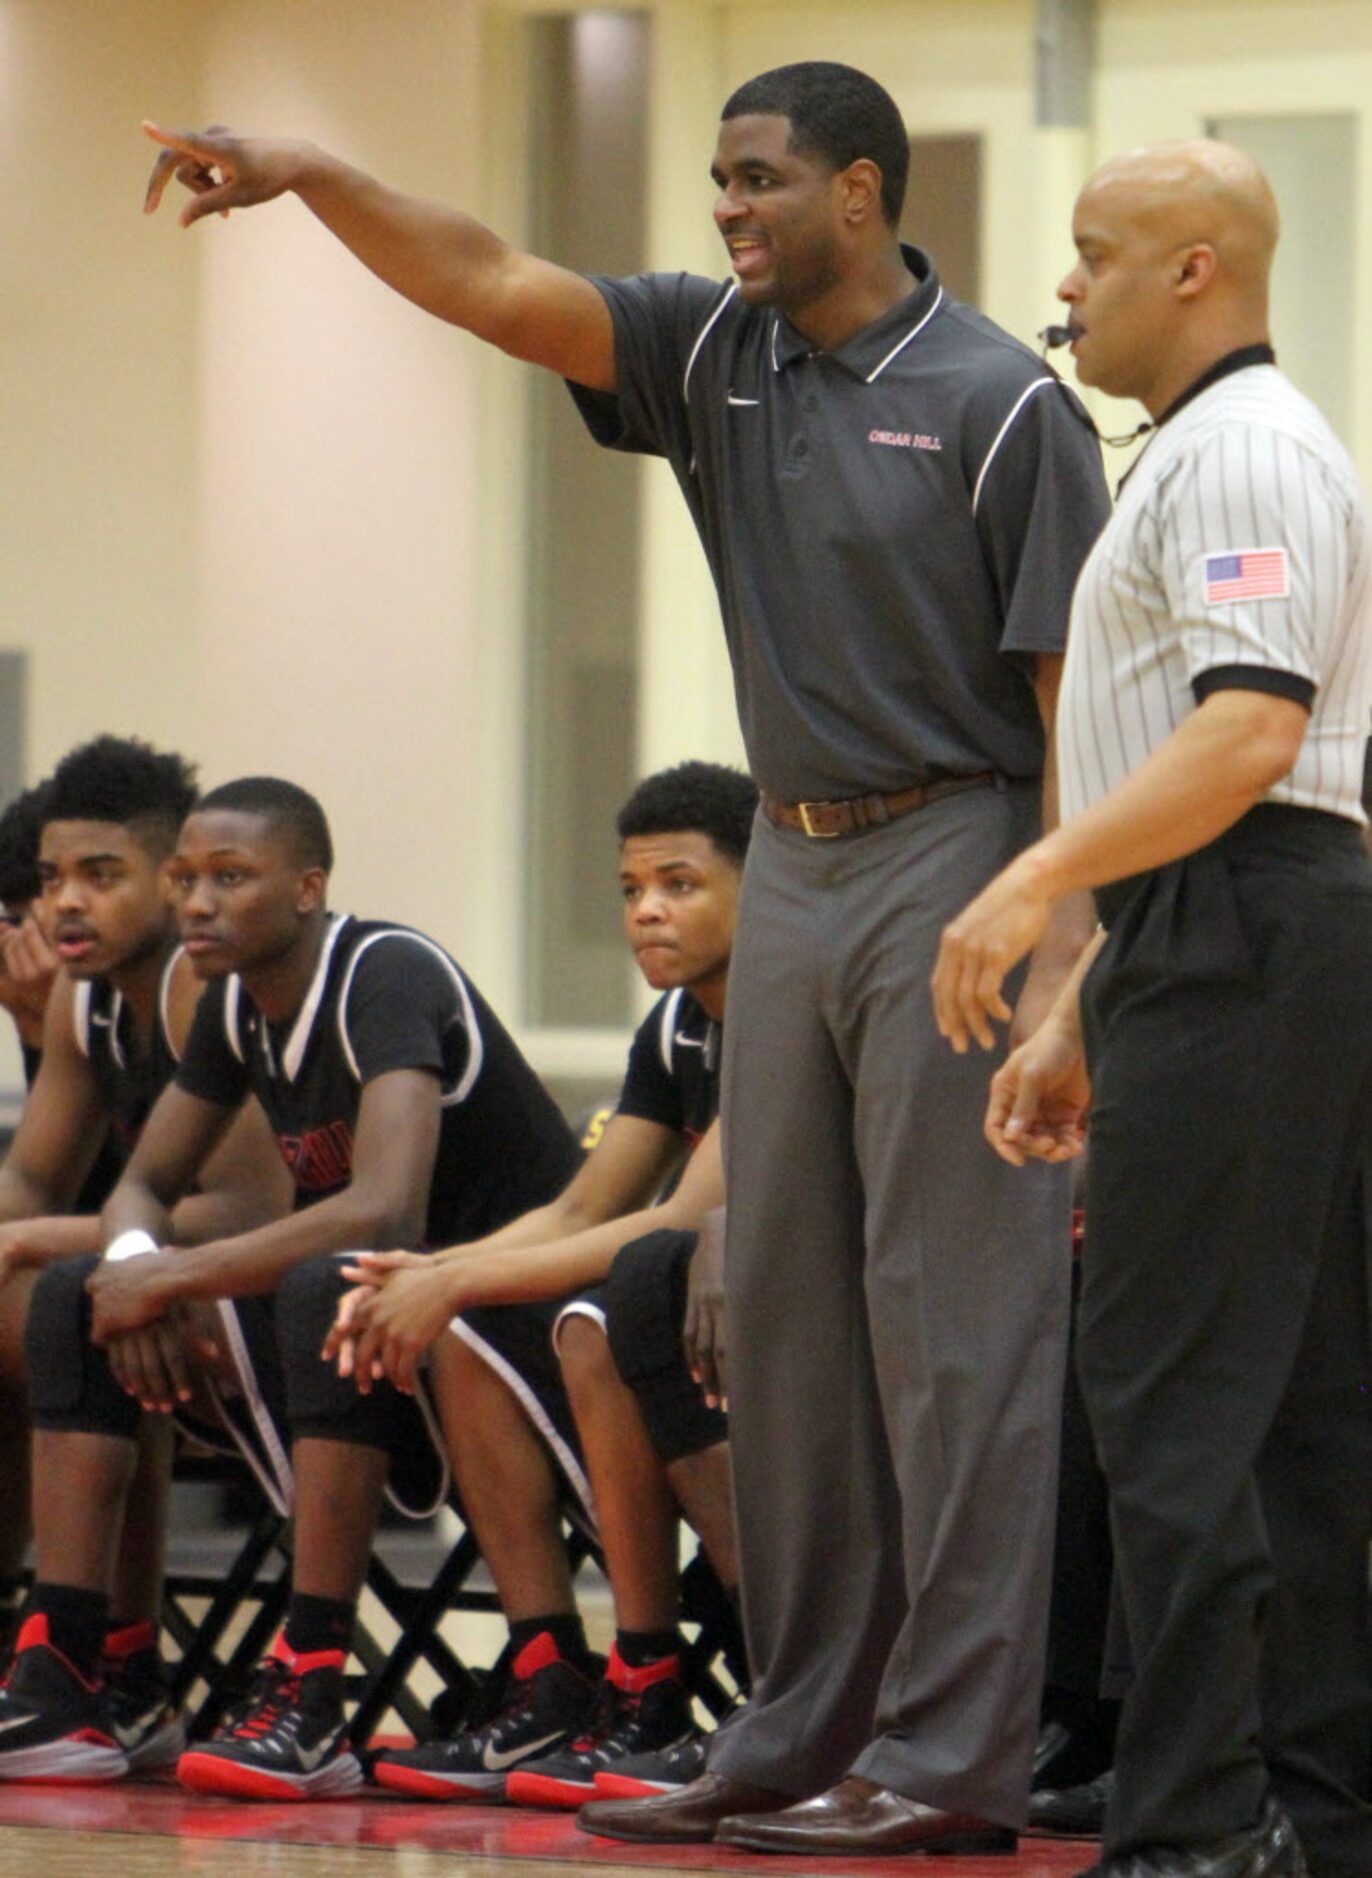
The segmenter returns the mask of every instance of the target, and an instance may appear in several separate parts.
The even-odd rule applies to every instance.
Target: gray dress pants
[[[824,842],[759,821],[750,853],[730,977],[724,1077],[731,1434],[753,1703],[716,1741],[711,1770],[806,1797],[853,1771],[918,1800],[1014,1825],[1024,1814],[1041,1688],[1070,1281],[1069,1201],[1066,1169],[1010,1169],[987,1146],[980,1130],[994,1061],[978,1049],[959,1059],[935,1031],[928,983],[942,927],[1037,829],[1037,790],[1018,785],[964,791],[870,833]]]

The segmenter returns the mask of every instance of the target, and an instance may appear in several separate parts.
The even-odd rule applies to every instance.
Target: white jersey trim
[[[81,1054],[90,1059],[90,1009],[92,985],[90,980],[81,980],[75,984],[72,1010],[74,1037],[76,1045]]]
[[[1052,376],[1045,376],[1030,384],[1021,394],[1005,419],[992,443],[978,475],[972,497],[972,513],[976,515],[984,481],[1005,438],[1028,399],[1045,386],[1057,382]]]
[[[349,920],[349,915],[331,916],[330,929],[325,938],[309,991],[294,1024],[282,1057],[282,1072],[288,1082],[293,1082],[301,1067],[316,1016],[323,998],[333,951],[340,935]],[[262,1035],[266,1040],[265,1023]]]
[[[208,1391],[221,1421],[271,1503],[282,1516],[290,1516],[294,1502],[294,1477],[290,1458],[261,1392],[248,1346],[233,1300],[217,1300],[216,1308],[234,1370],[236,1383],[250,1414],[266,1457],[265,1463],[228,1413],[218,1383],[207,1374]]]
[[[534,1390],[516,1367],[459,1316],[451,1320],[450,1330],[470,1348],[505,1382],[554,1454],[594,1530],[595,1515],[594,1502],[589,1481],[577,1457],[551,1420]]]
[[[240,1064],[246,1063],[241,1033],[239,1026],[239,1003],[242,986],[238,974],[234,973],[226,980],[224,1012],[226,1040],[233,1055]]]
[[[677,988],[669,996],[663,1008],[659,1031],[659,1047],[663,1065],[669,1076],[673,1071],[673,1045],[677,1019],[684,988]]]
[[[165,1044],[174,1062],[180,1064],[182,1058],[173,1036],[170,1019],[171,983],[174,970],[184,951],[184,946],[178,946],[173,952],[164,970],[159,987],[158,1004],[158,1016]]]
[[[402,938],[425,947],[440,961],[451,977],[460,999],[469,1042],[468,1061],[462,1077],[452,1090],[443,1093],[441,1107],[455,1106],[466,1100],[480,1075],[484,1057],[484,1045],[473,1004],[461,972],[441,948],[423,935],[404,928],[388,928],[367,936],[352,954],[339,995],[337,1024],[340,1042],[353,1077],[360,1084],[363,1079],[347,1028],[346,1016],[348,999],[359,960],[374,943],[387,938]]]
[[[121,1071],[127,1068],[126,1061],[119,1034],[120,1021],[124,1002],[123,994],[116,989],[111,1003],[109,1022],[111,1052],[115,1062]]]

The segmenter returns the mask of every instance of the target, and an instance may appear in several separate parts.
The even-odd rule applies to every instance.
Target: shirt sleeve
[[[1198,698],[1222,687],[1272,691],[1310,706],[1331,654],[1347,585],[1349,555],[1346,516],[1320,465],[1297,440],[1247,424],[1218,430],[1203,438],[1168,483],[1160,516],[1162,577],[1170,612],[1178,624],[1187,677]]]
[[[1002,618],[1001,651],[1014,654],[1057,653],[1065,648],[1072,595],[1084,561],[1109,516],[1110,504],[1098,443],[1083,407],[1069,388],[1052,376],[1026,387],[1005,417],[980,474],[980,488],[975,491],[977,526],[1000,602]]]
[[[226,1013],[231,981],[227,979],[209,983],[198,1002],[175,1078],[176,1085],[200,1099],[225,1108],[237,1108],[248,1094],[249,1076],[246,1064],[238,1059],[228,1042]]]
[[[684,1127],[680,1089],[663,1060],[661,1043],[664,1015],[671,997],[667,999],[659,1000],[638,1030],[631,1045],[626,1073],[616,1113],[651,1121],[677,1133]]]
[[[691,450],[685,388],[686,371],[694,349],[713,312],[725,302],[731,290],[717,282],[683,273],[641,275],[623,279],[595,277],[593,282],[607,302],[615,334],[616,391],[603,393],[569,382],[569,389],[590,432],[597,442],[610,448],[689,461]]]
[[[460,1082],[476,1041],[470,1031],[477,1020],[469,1001],[463,998],[458,968],[422,939],[397,932],[374,940],[359,957],[348,990],[342,1021],[350,1064],[362,1085],[398,1068],[433,1072],[448,1088]]]

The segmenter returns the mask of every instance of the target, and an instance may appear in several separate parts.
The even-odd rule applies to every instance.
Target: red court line
[[[237,1802],[184,1793],[172,1783],[127,1780],[102,1787],[52,1787],[14,1782],[0,1784],[0,1824],[91,1832],[383,1849],[418,1848],[452,1855],[593,1866],[610,1865],[717,1873],[773,1874],[777,1878],[853,1878],[855,1860],[754,1855],[724,1847],[653,1847],[596,1839],[576,1831],[571,1814],[517,1808],[419,1804],[391,1795],[297,1804]],[[1089,1841],[1023,1840],[1017,1857],[920,1858],[917,1873],[957,1878],[1071,1878],[1093,1862],[1096,1847]],[[912,1878],[909,1857],[856,1860],[863,1878]]]

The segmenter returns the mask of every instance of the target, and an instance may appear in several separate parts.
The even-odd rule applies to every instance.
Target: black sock
[[[83,1677],[91,1680],[96,1674],[108,1625],[109,1599],[105,1593],[82,1588],[39,1581],[34,1584],[25,1615],[26,1620],[38,1614],[46,1618],[49,1641]]]
[[[681,1646],[680,1637],[676,1627],[651,1631],[633,1631],[621,1629],[616,1630],[616,1646],[621,1660],[629,1668],[641,1668],[678,1654]]]
[[[339,1600],[295,1592],[291,1596],[284,1633],[287,1646],[298,1655],[341,1650],[346,1654],[351,1646],[356,1607],[351,1600]]]
[[[589,1655],[582,1621],[577,1613],[557,1612],[514,1621],[509,1624],[511,1649],[516,1658],[539,1634],[550,1634],[562,1659],[579,1666],[585,1664]]]

